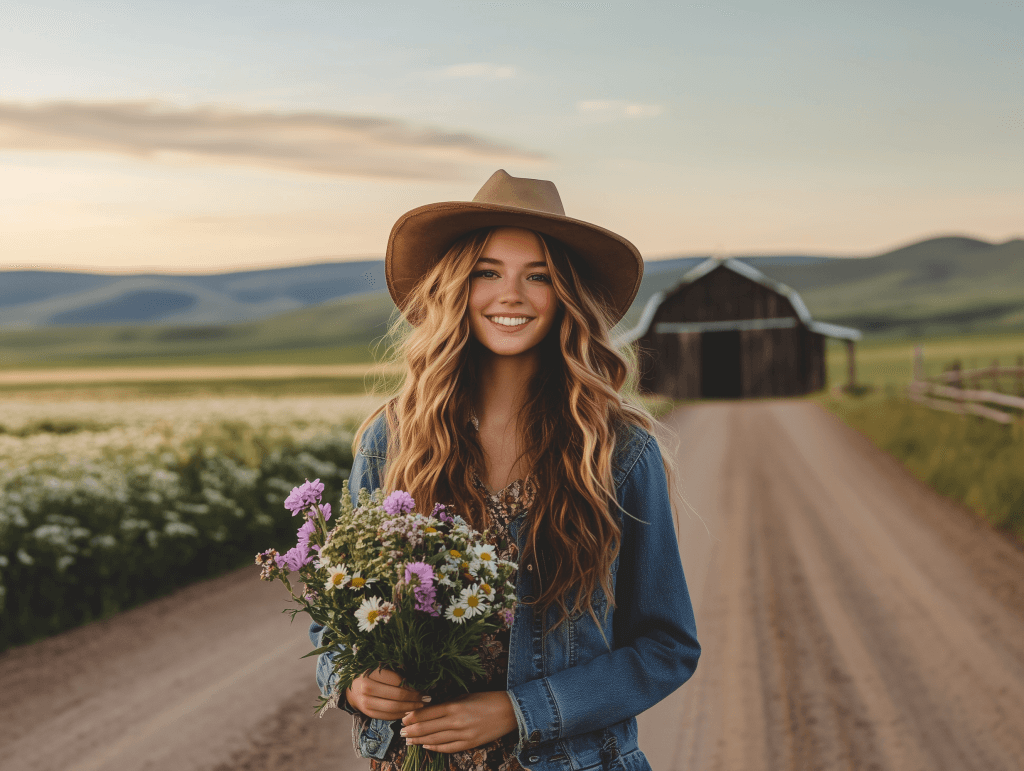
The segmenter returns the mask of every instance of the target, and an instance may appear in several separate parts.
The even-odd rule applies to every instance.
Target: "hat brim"
[[[559,240],[573,251],[584,263],[583,272],[600,284],[611,304],[615,322],[619,321],[629,308],[638,292],[643,273],[643,260],[635,246],[623,237],[601,227],[565,216],[496,204],[473,202],[442,202],[423,206],[405,213],[393,226],[388,243],[385,268],[387,284],[392,298],[398,307],[404,310],[405,302],[417,283],[459,237],[473,230],[489,227],[518,227],[530,229]]]

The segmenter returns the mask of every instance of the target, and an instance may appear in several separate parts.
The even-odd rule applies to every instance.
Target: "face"
[[[471,275],[468,312],[471,332],[478,341],[495,355],[514,356],[528,352],[544,339],[551,328],[557,315],[558,303],[551,281],[550,271],[538,236],[531,231],[519,228],[498,228],[491,236]]]

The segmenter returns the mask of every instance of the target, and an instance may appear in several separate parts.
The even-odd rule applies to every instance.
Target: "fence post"
[[[950,380],[950,385],[958,390],[957,399],[958,409],[961,413],[965,412],[963,391],[964,389],[964,384],[962,372],[962,361],[958,359],[953,362],[951,369],[955,376]]]

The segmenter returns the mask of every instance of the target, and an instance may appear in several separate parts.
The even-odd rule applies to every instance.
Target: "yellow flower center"
[[[426,533],[436,533],[438,532],[435,528],[431,527],[427,527],[424,531]]]
[[[489,595],[492,593],[492,589],[489,584],[485,583],[480,585],[480,590],[484,595]]]
[[[476,608],[480,603],[480,599],[474,595],[470,595],[466,600],[466,604],[471,607]]]
[[[479,559],[483,561],[489,561],[492,559],[492,555],[487,552],[483,552],[479,555]]]
[[[376,610],[370,610],[367,614],[367,622],[372,625],[376,622],[380,614],[380,612]]]
[[[469,567],[469,563],[465,561],[464,561],[460,563],[461,570],[462,569],[467,570]]]
[[[330,579],[333,586],[337,587],[344,583],[347,576],[343,573],[337,573],[332,575]]]
[[[465,615],[465,609],[461,607],[457,607],[453,609],[452,614],[455,617],[461,617]]]
[[[362,588],[366,583],[366,579],[358,576],[351,579],[351,586],[354,588]]]
[[[461,557],[461,552],[455,549],[451,549],[449,553],[451,557],[455,558],[457,559]]]

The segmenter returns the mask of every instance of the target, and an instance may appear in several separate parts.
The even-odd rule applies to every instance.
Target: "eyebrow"
[[[505,265],[502,261],[493,258],[485,257],[478,258],[477,264],[484,263],[498,265]],[[525,265],[526,268],[543,267],[547,267],[547,263],[543,261],[535,261]]]

